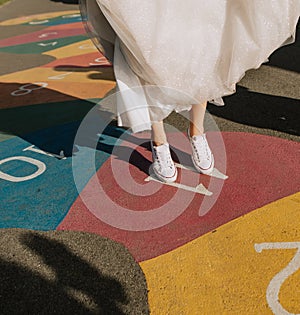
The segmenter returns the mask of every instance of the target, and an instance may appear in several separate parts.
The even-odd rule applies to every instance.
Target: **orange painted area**
[[[84,27],[82,22],[76,22],[74,23],[62,24],[50,26],[45,29],[44,31],[46,32],[51,31],[62,30],[75,29],[82,28]]]
[[[77,10],[73,10],[71,11],[64,11],[54,12],[42,14],[38,14],[29,16],[25,16],[12,19],[4,21],[0,23],[0,26],[5,26],[18,25],[31,22],[34,21],[40,21],[57,17],[64,15],[79,14],[79,11]]]
[[[74,97],[82,99],[99,98],[103,98],[109,91],[115,87],[115,83],[110,81],[105,81],[101,82],[98,81],[94,82],[89,82],[83,83],[75,82],[70,85],[69,83],[65,82],[52,82],[49,86],[50,89],[61,93],[70,95]]]
[[[90,68],[102,66],[113,66],[109,62],[99,51],[91,53],[77,56],[73,56],[56,60],[50,63],[43,66],[44,67],[50,68],[63,67],[78,67],[76,68],[84,67],[88,67]]]
[[[1,93],[2,97],[0,99],[0,109],[22,107],[20,106],[34,105],[44,103],[61,102],[76,99],[76,97],[45,88],[40,89],[38,85],[33,85],[29,83],[28,89],[21,90],[24,85],[17,83],[0,83]],[[11,95],[15,92],[17,96]]]
[[[83,82],[87,82],[91,83],[94,81],[98,81],[98,83],[105,81],[111,81],[112,71],[110,68],[99,68],[95,69],[87,68],[81,68],[71,67],[54,69],[52,68],[40,67],[27,70],[6,75],[0,77],[0,81],[4,83],[16,82],[20,83],[37,82],[46,82],[50,85],[54,84],[58,81],[63,82]]]
[[[259,244],[277,244],[284,246],[291,243],[300,244],[299,214],[300,206],[300,192],[267,205],[220,227],[220,228],[168,253],[140,264],[144,272],[148,283],[151,314],[184,314],[188,315],[207,314],[245,314],[249,315],[266,314],[300,314],[299,288],[300,270],[300,260],[293,262],[297,249],[266,249],[259,252],[256,249]],[[267,293],[267,289],[272,279],[286,268],[289,264],[295,267],[296,271],[288,276],[284,275],[285,279],[279,290],[278,298],[276,298],[276,287],[273,283]]]

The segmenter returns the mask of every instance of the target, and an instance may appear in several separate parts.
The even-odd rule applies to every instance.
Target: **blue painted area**
[[[95,172],[109,157],[112,149],[118,139],[118,135],[122,135],[123,129],[111,126],[107,127],[105,131],[106,135],[113,134],[114,136],[102,136],[97,135],[97,125],[92,131],[94,134],[92,142],[85,141],[73,148],[74,139],[80,123],[71,123],[50,128],[27,135],[21,138],[17,137],[4,141],[0,143],[0,162],[4,159],[16,156],[22,156],[35,159],[45,164],[46,168],[45,172],[39,176],[30,180],[22,182],[11,182],[4,179],[0,179],[0,228],[25,228],[39,230],[52,230],[56,228],[64,218],[72,205],[78,196],[77,188],[81,191],[86,185]],[[0,171],[15,176],[26,176],[36,171],[37,167],[22,161],[12,161],[0,165]],[[58,154],[63,150],[67,158],[61,159],[30,151],[23,150],[33,145],[35,147],[51,153]],[[81,163],[75,163],[78,171],[82,176],[76,187],[74,182],[72,168],[72,163],[75,158]],[[95,169],[87,169],[84,159],[92,156],[94,160]],[[89,143],[94,143],[95,139],[100,139],[101,143],[95,151]],[[92,137],[89,134],[87,140]]]

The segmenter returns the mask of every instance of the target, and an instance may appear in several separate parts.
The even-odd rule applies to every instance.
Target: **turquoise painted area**
[[[78,12],[78,14],[68,14],[61,16],[49,19],[39,20],[34,20],[30,22],[22,24],[25,25],[35,25],[50,26],[57,25],[74,23],[83,21],[82,20],[81,17]]]
[[[44,40],[39,42],[35,42],[26,44],[17,45],[4,47],[0,47],[0,52],[18,54],[40,54],[56,49],[82,41],[86,40],[88,37],[85,35],[79,35],[77,36],[71,36],[67,37],[48,40]]]
[[[94,143],[95,137],[101,141],[101,145],[96,150],[89,143],[90,134],[82,143],[73,148],[73,141],[80,123],[71,123],[50,128],[27,135],[21,138],[17,137],[0,143],[0,177],[0,228],[23,228],[39,230],[54,230],[64,218],[80,192],[94,174],[109,157],[119,135],[123,134],[123,129],[112,126],[108,126],[105,131],[108,136],[97,135],[97,126],[93,126],[94,140],[90,143]],[[3,174],[19,177],[32,175],[39,167],[20,160],[16,160],[2,163],[4,159],[19,156],[33,159],[44,164],[46,169],[43,173],[32,179],[19,182],[8,181]],[[63,150],[67,159],[61,159],[28,150],[29,146],[51,153],[58,154]],[[76,163],[76,171],[81,174],[81,178],[76,187],[74,183],[72,165],[73,159],[77,159],[81,163]],[[89,158],[94,156],[94,169],[86,169],[85,158]]]

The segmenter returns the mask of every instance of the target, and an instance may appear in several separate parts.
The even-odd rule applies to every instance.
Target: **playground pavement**
[[[161,184],[149,175],[151,156],[148,133],[133,134],[117,126],[114,97],[115,83],[112,66],[96,49],[84,31],[76,1],[14,0],[0,7],[0,253],[0,314],[155,314],[159,315],[270,314],[300,314],[300,124],[299,33],[295,44],[279,48],[260,69],[248,71],[237,87],[236,94],[224,98],[225,106],[209,105],[205,125],[216,160],[216,168],[210,176],[197,174],[191,164],[186,134],[188,119],[183,115],[174,113],[166,121],[169,139],[179,171],[179,178],[174,185]]]

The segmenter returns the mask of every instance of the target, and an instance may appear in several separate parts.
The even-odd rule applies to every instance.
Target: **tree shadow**
[[[300,136],[300,127],[299,123],[300,119],[300,110],[299,112],[300,101],[298,100],[284,97],[268,95],[250,91],[243,87],[238,86],[236,94],[224,98],[226,105],[221,107],[213,105],[208,105],[208,111],[213,115],[241,124],[264,129],[269,129],[282,132],[293,135]]]
[[[56,71],[63,72],[77,72],[81,73],[85,72],[89,72],[92,70],[96,70],[98,71],[88,75],[87,77],[92,80],[100,80],[115,81],[115,78],[113,69],[111,65],[107,64],[108,65],[100,65],[86,66],[66,65],[61,65],[54,67],[55,72]]]
[[[296,30],[296,35],[295,42],[292,44],[285,46],[282,47],[275,51],[269,58],[269,60],[268,65],[300,73],[299,53],[300,55],[300,22],[299,20]]]
[[[79,0],[52,0],[50,1],[57,2],[61,2],[65,4],[79,4]]]
[[[10,261],[0,258],[0,288],[1,314],[115,314],[131,314],[126,311],[126,306],[133,305],[123,286],[116,276],[118,270],[114,270],[115,277],[103,273],[101,269],[95,267],[70,250],[65,244],[57,240],[48,238],[36,233],[26,233],[22,235],[20,241],[27,249],[23,252],[16,254],[36,264],[36,259],[42,260],[42,265],[39,264],[37,270],[30,269],[15,261]],[[99,253],[100,259],[109,264],[118,266],[118,261],[114,261],[106,251]],[[137,284],[140,290],[139,294],[144,298],[147,291],[145,287],[141,290],[143,284]],[[119,266],[121,269],[132,268],[131,264],[135,262],[131,262],[126,266]],[[51,276],[44,275],[45,270],[51,270]],[[148,309],[143,305],[139,305],[139,309]],[[128,259],[125,254],[123,260]],[[144,277],[141,272],[140,277]]]
[[[148,173],[151,162],[136,150],[131,150],[128,146],[118,145],[118,150],[114,150],[117,140],[125,136],[126,140],[132,143],[143,147],[150,151],[149,139],[142,141],[137,137],[127,132],[127,128],[121,128],[117,126],[116,117],[115,112],[107,109],[102,109],[101,104],[97,104],[93,101],[83,100],[59,92],[44,88],[25,95],[21,99],[17,98],[14,101],[13,107],[0,109],[0,132],[8,137],[13,135],[19,137],[35,147],[48,153],[58,155],[63,151],[65,157],[71,157],[76,155],[77,145],[90,149],[94,149],[99,153],[104,152],[110,154],[117,154],[116,158],[127,161],[135,166],[146,174]],[[81,142],[74,144],[77,132],[84,118],[88,115],[92,109],[94,115],[89,115],[89,126],[87,132]],[[25,84],[9,83],[0,83],[3,91],[15,91]],[[30,102],[37,102],[42,99],[49,100],[56,100],[56,102],[48,102],[40,104],[30,105],[23,105]],[[114,138],[114,144],[110,144],[103,140],[106,137]],[[29,88],[34,88],[33,83]],[[102,135],[99,135],[99,130],[101,130]]]

